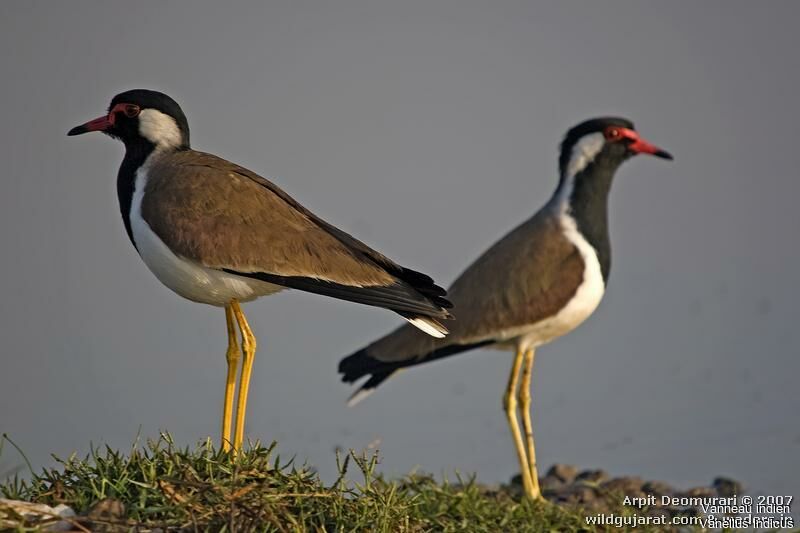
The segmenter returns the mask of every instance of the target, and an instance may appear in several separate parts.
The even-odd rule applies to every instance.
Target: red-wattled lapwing
[[[311,213],[273,183],[229,161],[190,148],[188,121],[178,104],[166,94],[142,89],[124,92],[114,97],[105,115],[68,131],[71,136],[98,130],[123,142],[126,150],[116,181],[122,217],[128,236],[147,266],[163,284],[188,300],[225,307],[228,333],[227,372],[222,429],[222,447],[239,450],[243,442],[246,404],[256,342],[239,303],[292,288],[392,310],[429,335],[442,337],[448,332],[438,321],[449,317],[446,294],[429,276],[403,267]],[[240,355],[234,320],[241,332],[243,357],[238,399],[235,435],[231,441],[233,398]]]
[[[540,499],[530,412],[530,385],[535,348],[569,332],[589,317],[599,304],[604,293],[610,266],[610,248],[607,219],[607,200],[614,174],[621,163],[636,154],[644,153],[667,159],[672,158],[668,153],[641,139],[630,121],[620,118],[597,118],[580,124],[569,131],[561,145],[559,185],[552,197],[542,209],[495,244],[465,270],[449,289],[455,320],[447,339],[429,339],[407,327],[400,328],[341,361],[339,367],[345,382],[353,382],[366,375],[371,376],[351,398],[350,404],[356,403],[399,369],[435,360],[480,347],[495,347],[514,350],[516,354],[504,400],[504,405],[519,459],[525,492],[532,499]],[[525,435],[523,442],[516,415],[517,401],[515,393],[522,372],[518,395]]]

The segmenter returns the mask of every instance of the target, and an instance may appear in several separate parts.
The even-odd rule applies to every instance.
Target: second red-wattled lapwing
[[[273,183],[234,163],[190,148],[188,121],[178,104],[171,97],[156,91],[137,89],[115,95],[105,115],[69,130],[70,137],[98,130],[125,143],[125,155],[117,176],[118,199],[127,235],[146,264],[161,282],[186,299],[225,308],[228,333],[227,363],[228,367],[223,410],[222,447],[240,449],[243,443],[246,406],[256,341],[239,303],[291,288],[392,310],[429,335],[441,338],[448,332],[439,320],[449,318],[447,294],[426,275],[401,266],[311,213]],[[237,404],[235,435],[231,440],[233,403],[239,359],[243,359]],[[236,324],[241,335],[241,354],[237,341]]]
[[[624,161],[640,152],[671,160],[668,153],[643,140],[627,119],[607,117],[586,121],[569,130],[561,145],[559,162],[560,180],[555,193],[543,208],[491,247],[462,273],[449,289],[448,296],[454,304],[451,332],[445,339],[428,338],[407,327],[400,328],[341,361],[339,367],[345,382],[353,382],[364,376],[371,376],[351,398],[350,404],[357,402],[398,370],[481,347],[492,347],[515,350],[515,356],[504,400],[504,406],[517,451],[525,493],[530,499],[540,499],[530,408],[530,386],[535,349],[571,331],[590,316],[599,304],[605,291],[610,267],[610,245],[608,227],[608,195],[615,172]],[[516,412],[520,407],[525,439],[520,431]]]

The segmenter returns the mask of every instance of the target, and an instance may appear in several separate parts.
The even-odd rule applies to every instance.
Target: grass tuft
[[[169,435],[164,434],[142,446],[135,444],[127,455],[107,447],[92,450],[87,457],[55,458],[60,466],[43,470],[26,480],[16,476],[0,484],[1,497],[53,505],[67,504],[81,516],[79,525],[91,530],[121,531],[154,529],[227,532],[258,531],[302,531],[455,532],[538,531],[549,532],[606,531],[587,526],[581,509],[521,501],[516,487],[490,489],[477,483],[474,477],[456,476],[455,482],[437,482],[431,475],[413,474],[398,480],[387,480],[376,474],[378,454],[354,453],[335,455],[340,476],[328,486],[308,466],[297,466],[293,460],[282,461],[275,451],[275,442],[266,447],[256,443],[236,457],[216,449],[209,440],[192,449],[177,447]],[[348,482],[348,474],[354,474],[358,481]],[[10,517],[0,507],[0,519]],[[19,522],[20,529],[29,525]]]

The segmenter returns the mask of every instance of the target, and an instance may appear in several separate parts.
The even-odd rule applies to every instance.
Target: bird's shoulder
[[[150,209],[152,215],[165,210],[177,215],[186,215],[197,210],[197,216],[239,218],[241,223],[264,223],[280,221],[300,228],[314,226],[316,217],[273,182],[244,167],[212,154],[191,150],[184,150],[159,155],[147,167],[148,176],[143,207]]]

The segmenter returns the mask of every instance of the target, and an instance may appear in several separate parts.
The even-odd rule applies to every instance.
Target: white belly
[[[261,296],[275,293],[285,288],[277,285],[208,268],[193,261],[180,257],[173,253],[153,231],[141,215],[141,201],[147,177],[145,164],[137,174],[134,192],[131,205],[130,220],[133,238],[140,256],[148,267],[163,284],[181,296],[193,301],[219,306],[223,306],[232,300],[249,301]]]

